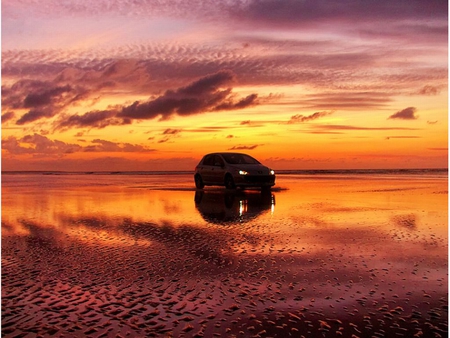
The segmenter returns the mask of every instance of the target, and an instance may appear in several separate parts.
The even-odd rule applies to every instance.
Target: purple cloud
[[[29,149],[30,153],[37,154],[43,154],[50,155],[48,154],[60,155],[72,153],[80,151],[82,147],[76,144],[72,144],[66,143],[62,141],[56,140],[52,140],[36,133],[32,135],[27,135],[20,139],[20,142],[30,145]],[[12,149],[7,149],[11,152]]]
[[[440,18],[443,20],[447,18],[448,7],[446,1],[430,0],[425,6],[421,0],[398,0],[394,2],[386,0],[376,1],[360,1],[344,0],[337,2],[332,2],[325,0],[285,0],[281,1],[275,0],[250,0],[236,6],[230,10],[233,16],[240,20],[268,25],[291,26],[304,26],[309,24],[313,24],[317,25],[323,22],[331,22],[338,23],[347,22],[351,23],[372,21],[376,20],[397,21],[404,19],[433,19]]]
[[[224,70],[211,75],[206,76],[196,81],[185,87],[175,90],[168,90],[161,96],[153,100],[141,103],[137,101],[131,105],[123,108],[117,115],[119,117],[125,117],[135,119],[152,119],[158,117],[163,121],[174,115],[186,116],[211,111],[223,110],[228,108],[233,109],[241,109],[253,103],[254,99],[252,95],[235,103],[232,102],[230,96],[232,88],[220,89],[224,86],[228,86],[235,78],[235,74],[230,71]]]
[[[165,130],[164,130],[162,134],[165,135],[174,135],[178,134],[183,130],[179,129],[173,129],[169,128]]]
[[[113,125],[128,124],[123,121],[121,122],[113,118],[118,113],[113,110],[104,110],[102,111],[94,111],[86,113],[82,115],[73,115],[63,121],[58,125],[57,129],[71,127],[82,128],[84,127],[97,128],[101,129],[109,125]]]
[[[1,122],[2,124],[8,121],[13,119],[15,116],[14,112],[10,112],[12,111],[8,112],[7,112],[1,115]]]
[[[246,97],[235,103],[231,101],[225,102],[219,105],[214,108],[215,111],[224,110],[233,110],[242,109],[247,107],[252,106],[257,104],[257,99],[258,95],[256,94],[251,94]]]
[[[30,93],[25,97],[23,106],[26,108],[34,108],[51,104],[55,99],[59,99],[62,94],[66,93],[71,91],[72,89],[69,85],[65,85],[67,86],[53,88],[36,93]]]
[[[290,124],[306,122],[313,120],[318,119],[325,116],[332,114],[332,112],[317,112],[310,115],[306,116],[299,114],[293,115],[287,123]]]
[[[388,119],[396,119],[409,120],[413,120],[418,119],[418,116],[415,115],[416,111],[416,108],[414,107],[409,107],[397,112],[389,117]]]
[[[252,150],[258,147],[260,145],[252,145],[250,146],[234,146],[228,149],[229,150]]]
[[[53,117],[56,113],[56,112],[49,110],[30,110],[29,112],[24,114],[16,123],[18,125],[22,125],[38,120],[42,118],[49,118]]]
[[[139,152],[137,153],[155,151],[155,149],[147,148],[141,145],[136,145],[128,143],[117,143],[99,139],[94,139],[91,145],[84,147],[77,144],[72,144],[57,140],[52,140],[45,136],[36,133],[31,135],[27,135],[20,139],[18,139],[12,136],[2,140],[2,148],[11,154],[22,154],[47,155],[62,156],[73,153],[78,152]]]
[[[439,88],[438,88],[435,86],[427,85],[423,87],[419,92],[420,95],[430,96],[434,96],[439,94],[440,92]]]
[[[139,145],[135,145],[128,143],[118,143],[99,139],[95,139],[91,142],[95,145],[85,147],[84,150],[86,152],[151,152],[156,150],[152,149]]]

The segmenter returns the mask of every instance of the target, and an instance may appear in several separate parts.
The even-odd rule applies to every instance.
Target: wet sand
[[[159,176],[147,177],[2,175],[2,336],[10,337],[268,337],[445,337],[448,333],[448,204],[447,177],[391,175],[321,176],[280,175],[272,192],[263,195],[258,191],[228,192],[220,188],[207,188],[202,192],[194,190],[191,177],[182,175],[166,178]]]

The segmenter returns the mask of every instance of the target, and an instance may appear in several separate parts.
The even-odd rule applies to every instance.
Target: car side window
[[[206,156],[203,162],[203,165],[212,165],[210,166],[214,165],[214,155],[210,155]]]
[[[216,155],[215,154],[214,161],[214,166],[218,166],[220,167],[224,166],[224,162],[220,156]]]

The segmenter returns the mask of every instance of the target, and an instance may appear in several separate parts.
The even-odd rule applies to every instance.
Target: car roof
[[[234,152],[216,152],[212,153],[209,153],[204,156],[212,155],[216,155],[231,154],[242,155],[246,155],[251,156],[249,155],[244,153]]]

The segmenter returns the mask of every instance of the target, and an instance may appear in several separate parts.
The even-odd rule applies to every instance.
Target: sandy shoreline
[[[69,337],[141,337],[145,336],[168,337],[254,337],[373,337],[400,336],[445,337],[448,331],[447,180],[440,179],[370,180],[296,180],[290,177],[277,183],[280,189],[265,197],[254,191],[229,194],[218,188],[196,194],[182,189],[192,183],[176,183],[173,190],[154,190],[154,181],[127,181],[120,187],[83,185],[83,190],[71,183],[50,187],[20,188],[13,182],[3,182],[2,209],[2,335],[8,337],[62,336]]]

